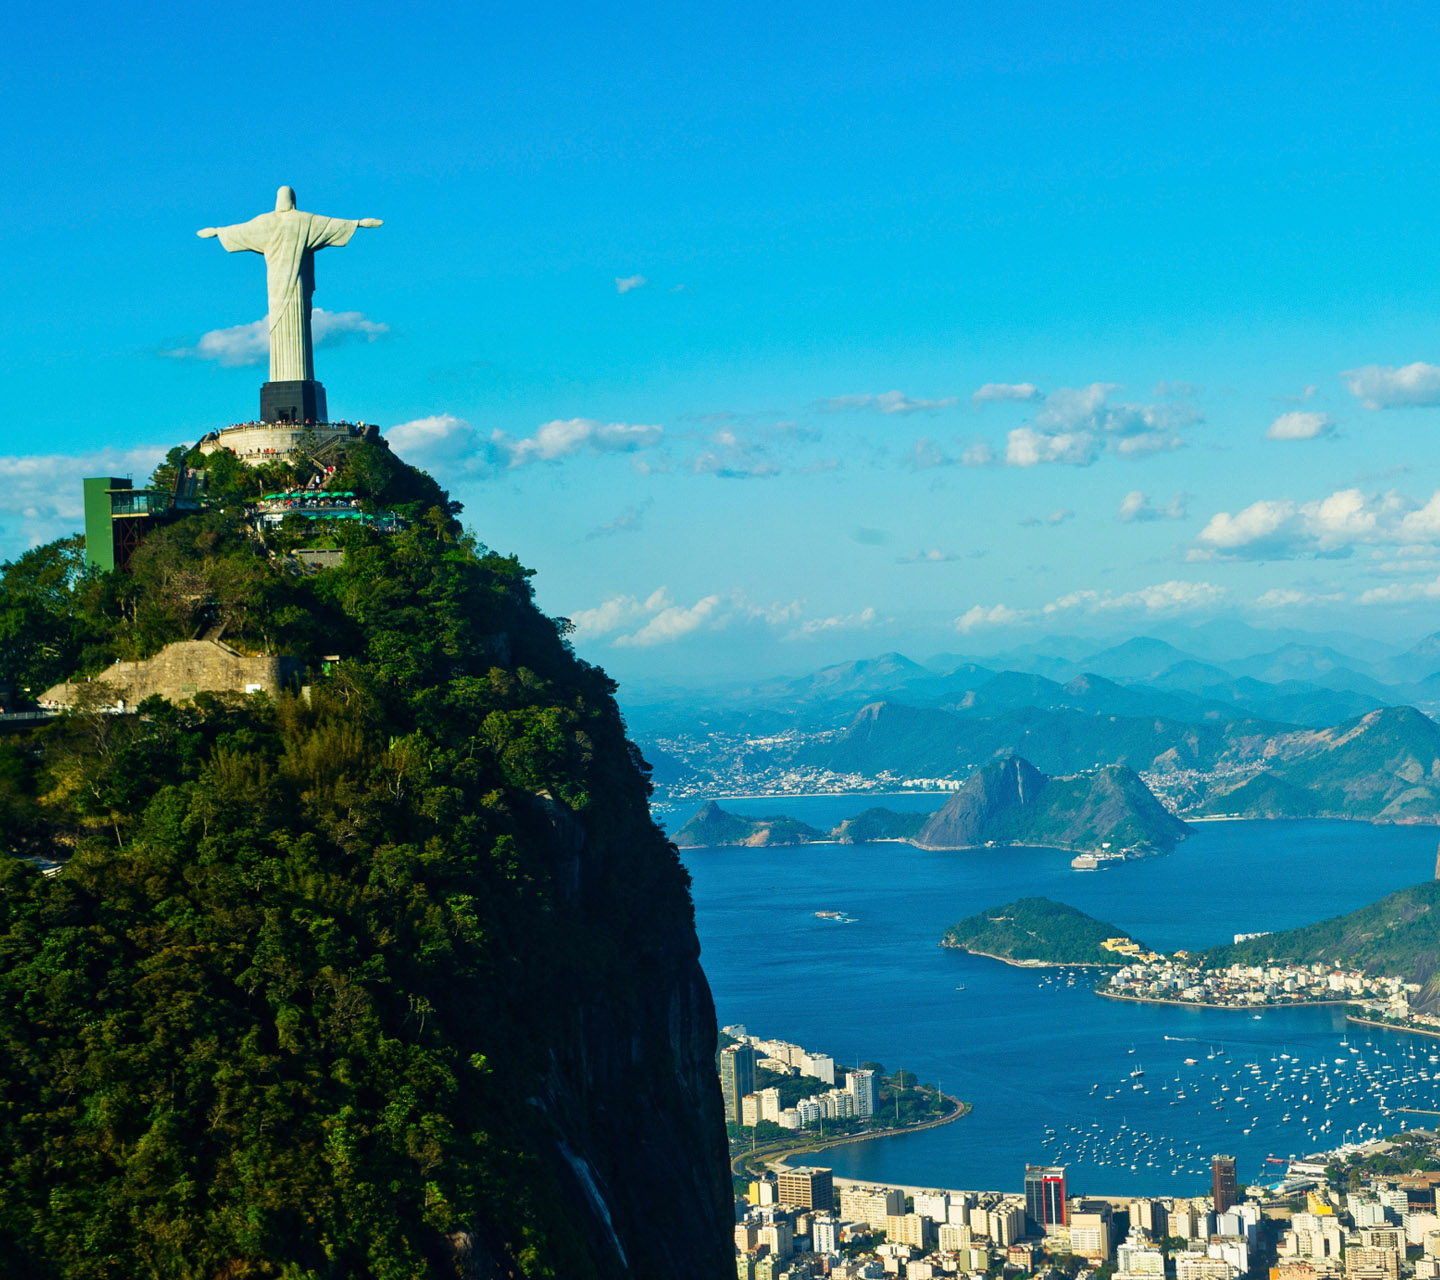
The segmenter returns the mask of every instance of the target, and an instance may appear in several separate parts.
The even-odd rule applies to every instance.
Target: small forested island
[[[831,841],[841,843],[893,840],[938,850],[1014,845],[1037,846],[1116,857],[1170,851],[1190,830],[1164,808],[1134,772],[1120,765],[1062,778],[1049,778],[1020,757],[1009,757],[977,769],[936,813],[927,815],[871,808],[826,833],[785,817],[748,818],[725,811],[713,800],[704,806],[673,837],[678,847],[769,846]]]
[[[717,802],[711,800],[674,833],[673,841],[680,848],[795,845],[822,842],[850,844],[892,840],[910,841],[926,823],[928,815],[921,813],[900,813],[882,808],[871,808],[826,832],[785,816],[750,818],[722,809]]]
[[[1031,897],[986,910],[956,923],[944,932],[941,945],[1023,966],[1062,965],[1123,965],[1143,949],[1114,925],[1098,920],[1073,907],[1044,897]]]
[[[791,818],[779,816],[752,819],[723,810],[716,802],[710,801],[674,834],[674,843],[681,848],[704,847],[794,845],[826,840],[830,838],[826,833]]]
[[[898,812],[882,807],[875,807],[864,811],[855,817],[845,820],[830,833],[833,840],[843,844],[854,844],[890,841],[913,841],[928,820],[929,814],[915,812],[907,813]]]

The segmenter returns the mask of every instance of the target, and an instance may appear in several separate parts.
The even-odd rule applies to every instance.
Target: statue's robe
[[[358,221],[326,217],[292,209],[263,214],[245,223],[217,229],[220,242],[228,252],[249,251],[262,254],[266,259],[269,309],[270,381],[314,380],[313,349],[311,331],[311,300],[314,288],[313,253],[322,248],[347,245],[359,225]]]

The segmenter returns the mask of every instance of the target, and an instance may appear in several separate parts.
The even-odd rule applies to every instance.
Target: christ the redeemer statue
[[[350,220],[327,217],[296,210],[294,189],[283,185],[278,191],[275,210],[234,226],[202,228],[197,234],[203,238],[218,238],[227,252],[248,251],[262,254],[267,262],[270,383],[314,381],[311,327],[311,302],[314,286],[313,254],[319,249],[347,244],[357,229],[382,226],[381,220],[373,218]]]

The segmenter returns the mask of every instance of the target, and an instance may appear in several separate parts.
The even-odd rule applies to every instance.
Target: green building
[[[200,507],[199,495],[204,485],[204,472],[180,467],[173,492],[160,489],[136,489],[128,477],[93,477],[83,479],[84,525],[87,565],[106,571],[126,568],[134,551],[152,527],[186,511],[196,510]]]

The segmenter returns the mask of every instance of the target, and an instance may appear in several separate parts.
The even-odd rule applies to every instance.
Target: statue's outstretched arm
[[[214,238],[218,236],[218,229],[214,227],[206,227],[197,231],[197,236],[201,238]]]
[[[365,218],[358,221],[357,226],[364,228],[371,228],[383,226],[383,220],[375,218]],[[199,234],[204,234],[204,231]]]

